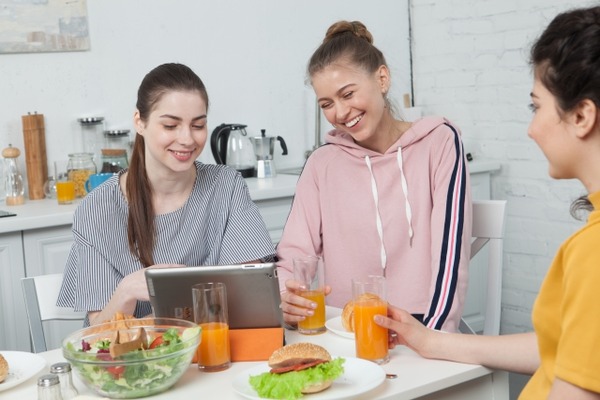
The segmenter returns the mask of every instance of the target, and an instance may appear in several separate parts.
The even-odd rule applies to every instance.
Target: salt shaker
[[[50,372],[55,375],[59,378],[61,391],[63,400],[69,400],[74,398],[78,395],[78,391],[74,386],[72,381],[71,366],[68,362],[60,362],[53,364],[50,368]]]
[[[57,375],[51,374],[47,374],[40,377],[37,382],[38,396],[38,400],[63,400],[61,393],[60,381]]]

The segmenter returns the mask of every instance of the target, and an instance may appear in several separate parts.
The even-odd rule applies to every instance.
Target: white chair
[[[64,274],[58,273],[59,274],[38,275],[40,276],[22,278],[21,280],[30,330],[33,349],[35,353],[41,352],[47,350],[46,337],[44,333],[44,321],[58,320],[84,320],[86,312],[74,312],[73,309],[60,307],[56,306],[56,303]]]
[[[487,272],[487,283],[485,303],[485,317],[483,335],[498,335],[500,330],[501,304],[503,255],[503,244],[506,200],[473,200],[472,209],[473,213],[472,228],[471,260],[486,244],[488,249]],[[459,329],[462,333],[476,333],[462,318]]]

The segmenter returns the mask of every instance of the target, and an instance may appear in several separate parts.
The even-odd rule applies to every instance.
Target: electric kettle
[[[243,177],[253,177],[255,174],[255,166],[256,160],[253,146],[248,137],[245,129],[247,125],[239,124],[226,124],[224,123],[215,128],[211,135],[211,148],[213,156],[217,164],[224,164],[232,167],[239,171]]]

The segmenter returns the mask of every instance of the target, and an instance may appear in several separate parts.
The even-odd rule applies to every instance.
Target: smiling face
[[[314,74],[311,78],[318,102],[327,120],[336,128],[344,131],[351,135],[355,141],[364,147],[379,151],[381,151],[379,144],[383,134],[388,132],[388,128],[384,125],[389,124],[391,117],[384,96],[389,87],[389,72],[385,66],[381,67],[373,74],[352,66],[339,63],[333,63]]]
[[[555,97],[536,77],[531,94],[533,117],[528,129],[528,134],[536,143],[543,152],[549,163],[549,176],[558,179],[576,178],[577,162],[581,157],[577,151],[579,142],[573,133],[570,121],[571,115],[567,112],[560,115],[558,111],[558,106]]]
[[[200,93],[196,91],[171,91],[165,93],[155,105],[147,120],[143,121],[140,117],[139,112],[135,113],[134,120],[138,134],[143,135],[145,142],[145,149],[146,167],[148,171],[179,172],[189,171],[192,167],[195,160],[201,153],[207,140],[207,105]]]

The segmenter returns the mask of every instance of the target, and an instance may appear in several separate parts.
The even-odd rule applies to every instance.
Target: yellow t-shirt
[[[590,214],[586,225],[562,244],[551,266],[543,283],[533,309],[533,325],[536,332],[541,362],[539,367],[521,394],[519,400],[546,399],[556,377],[572,384],[591,391],[600,392],[600,191],[589,196],[595,210]]]

